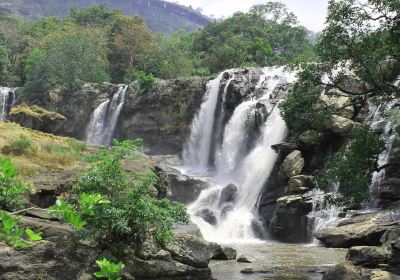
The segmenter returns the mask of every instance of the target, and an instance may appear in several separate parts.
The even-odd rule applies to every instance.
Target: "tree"
[[[111,27],[110,33],[108,57],[110,64],[110,69],[112,81],[117,82],[122,82],[127,73],[131,73],[139,68],[139,62],[141,57],[148,49],[153,41],[153,35],[146,27],[143,20],[136,16],[129,17],[122,15],[118,15],[115,21]]]
[[[99,5],[93,4],[85,8],[79,9],[73,6],[70,10],[70,17],[73,22],[79,25],[86,27],[101,27],[103,28],[111,25],[116,19],[117,15],[121,15],[121,12],[118,10],[110,10],[105,4]]]
[[[227,68],[246,66],[263,66],[293,63],[301,58],[312,59],[313,53],[311,44],[308,39],[308,35],[306,31],[303,27],[295,25],[297,21],[294,15],[288,12],[284,4],[275,2],[264,5],[254,6],[249,13],[236,13],[232,16],[220,22],[213,22],[194,35],[193,44],[193,51],[199,54],[204,64],[213,72],[217,72]]]
[[[74,90],[80,81],[85,82],[102,82],[109,79],[107,72],[107,62],[105,56],[105,50],[97,37],[93,34],[81,29],[73,29],[64,32],[52,34],[43,38],[40,44],[40,48],[33,49],[27,60],[25,70],[27,80],[24,89],[24,94],[31,99],[36,99],[41,103],[46,103],[46,93],[51,89],[58,87],[69,91]]]

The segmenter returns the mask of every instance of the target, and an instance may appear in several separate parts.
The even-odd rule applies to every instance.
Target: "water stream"
[[[186,149],[184,153],[185,168],[188,173],[203,174],[212,171],[213,179],[211,185],[201,193],[199,197],[189,208],[192,219],[200,228],[205,239],[221,243],[232,242],[258,242],[257,234],[254,230],[258,220],[255,208],[256,202],[265,182],[269,176],[276,160],[277,154],[270,146],[285,140],[287,130],[276,103],[271,100],[271,95],[278,85],[293,83],[295,74],[286,71],[284,67],[269,67],[263,69],[263,73],[260,77],[253,94],[236,107],[228,122],[224,125],[222,143],[214,149],[214,164],[210,163],[211,139],[216,127],[215,122],[220,122],[220,118],[214,118],[219,94],[223,94],[223,102],[225,101],[225,97],[228,86],[234,78],[232,70],[228,71],[230,77],[223,91],[219,90],[223,74],[209,83],[207,94],[199,113],[192,125],[191,135]],[[260,117],[264,120],[260,127],[256,139],[252,139],[255,119]],[[257,109],[262,103],[265,108],[264,113],[262,117]],[[204,214],[211,216],[212,224],[204,218]],[[250,141],[254,142],[250,149],[248,145]]]
[[[94,111],[92,115],[89,123],[86,130],[86,142],[90,144],[97,145],[109,145],[111,142],[119,116],[125,101],[126,92],[128,87],[127,85],[121,85],[118,90],[113,96],[111,100],[107,100],[100,104]]]
[[[0,105],[2,109],[1,116],[1,120],[8,120],[10,111],[15,102],[15,94],[16,88],[0,87],[0,100],[1,104]]]

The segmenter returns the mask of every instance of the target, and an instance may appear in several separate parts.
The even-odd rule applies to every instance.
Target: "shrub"
[[[22,228],[18,226],[18,222],[20,221],[21,217],[14,217],[4,211],[0,211],[0,240],[13,247],[16,249],[22,249],[27,248],[32,246],[33,242],[42,240],[41,232],[35,232],[29,228]]]
[[[372,175],[376,163],[377,157],[384,148],[384,142],[375,134],[370,131],[368,127],[354,127],[350,133],[347,143],[336,153],[329,158],[328,162],[324,168],[318,172],[316,179],[317,187],[326,192],[331,192],[327,196],[327,202],[334,205],[350,207],[351,208],[357,208],[361,207],[363,203],[367,202],[370,194],[369,187],[371,183]],[[338,184],[338,189],[335,194],[334,186]]]
[[[132,74],[131,74],[134,79],[137,80],[141,89],[151,89],[153,86],[155,82],[155,78],[152,73],[148,74],[144,73],[146,72],[141,71],[137,71]]]
[[[5,154],[10,155],[15,155],[17,156],[25,154],[33,154],[37,152],[37,148],[33,142],[25,136],[24,135],[20,135],[17,139],[13,140],[7,145],[2,148],[2,152]]]
[[[76,224],[75,228],[82,231],[83,235],[93,239],[104,245],[114,245],[121,242],[138,241],[148,231],[154,232],[156,239],[163,244],[168,242],[172,236],[172,226],[174,222],[188,222],[188,217],[185,207],[180,204],[174,206],[166,199],[160,200],[151,196],[150,187],[157,183],[158,177],[153,173],[149,173],[144,179],[129,175],[122,169],[121,161],[141,149],[132,141],[124,141],[122,142],[114,142],[111,150],[102,150],[90,168],[81,175],[71,197],[77,203],[73,206],[64,201],[58,201],[55,210],[61,210],[64,220],[72,224]]]
[[[0,208],[5,210],[14,211],[23,208],[24,204],[23,195],[27,190],[28,186],[17,179],[18,174],[12,163],[10,159],[6,158],[0,158]]]
[[[105,278],[109,280],[119,280],[122,278],[117,275],[122,271],[123,267],[124,269],[124,264],[120,262],[118,263],[114,263],[104,258],[105,259],[99,260],[96,261],[96,262],[100,269],[101,270],[93,274],[98,278]]]

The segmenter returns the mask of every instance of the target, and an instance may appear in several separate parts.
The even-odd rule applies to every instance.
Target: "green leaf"
[[[26,230],[25,231],[28,236],[29,240],[32,241],[38,241],[42,240],[42,232],[38,232],[36,233],[32,230],[30,228],[26,228]]]

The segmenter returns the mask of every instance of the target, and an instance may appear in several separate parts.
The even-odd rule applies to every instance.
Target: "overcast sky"
[[[315,31],[322,31],[327,11],[328,0],[280,0],[289,7],[289,10],[295,13],[299,19],[300,23],[309,29]],[[177,2],[181,4],[195,8],[201,7],[204,15],[213,15],[217,17],[225,16],[226,17],[237,11],[248,11],[252,5],[257,4],[266,3],[268,0],[168,0],[171,2]]]

